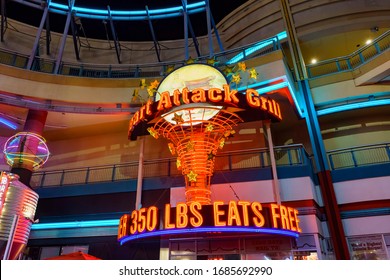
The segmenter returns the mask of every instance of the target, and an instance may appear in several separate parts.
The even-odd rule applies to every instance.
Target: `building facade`
[[[185,13],[178,17],[184,22],[183,38],[163,41],[121,41],[114,37],[108,40],[98,39],[70,31],[73,24],[78,28],[87,27],[87,19],[77,15],[77,0],[72,13],[62,12],[65,28],[62,34],[49,30],[47,23],[47,14],[54,25],[53,17],[61,7],[52,5],[36,7],[40,20],[36,25],[16,20],[2,12],[2,39],[0,53],[0,108],[1,142],[4,146],[10,137],[22,131],[38,132],[45,140],[51,155],[41,169],[35,170],[26,165],[8,166],[6,157],[0,162],[2,170],[18,173],[39,196],[38,204],[27,247],[18,258],[41,259],[80,250],[104,259],[390,259],[390,86],[389,82],[390,8],[388,1],[355,1],[352,8],[350,1],[281,1],[245,1],[214,24],[210,23],[207,33],[194,38]],[[186,200],[186,182],[189,178],[178,169],[177,160],[167,140],[146,132],[159,121],[139,115],[146,112],[148,102],[167,107],[168,97],[164,97],[158,86],[171,77],[171,89],[183,89],[183,82],[174,74],[189,65],[206,65],[220,71],[231,91],[247,96],[250,88],[249,108],[262,107],[262,96],[279,105],[280,118],[274,118],[278,110],[268,105],[266,113],[254,113],[237,102],[235,112],[242,118],[224,139],[224,145],[212,156],[214,172],[210,179],[209,206],[219,202],[229,206],[224,213],[234,213],[237,202],[259,203],[265,207],[274,204],[298,211],[299,229],[292,219],[280,220],[290,224],[278,232],[223,231],[217,227],[203,231],[192,230],[140,237],[120,242],[122,226],[121,217],[145,209],[167,210],[167,204],[177,211]],[[187,87],[208,75],[200,71],[184,82]],[[242,204],[232,222],[235,227],[245,216]],[[209,6],[206,0],[202,13],[209,14],[223,8]],[[10,0],[4,7],[8,10],[25,4]],[[151,18],[148,23],[171,25]],[[124,32],[113,25],[112,34]],[[109,16],[107,23],[120,22]],[[299,233],[289,235],[283,229]],[[160,215],[157,224],[165,222]]]

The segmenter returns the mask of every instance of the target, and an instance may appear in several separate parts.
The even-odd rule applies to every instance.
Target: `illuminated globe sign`
[[[214,161],[218,150],[223,148],[226,140],[235,133],[235,127],[241,122],[261,120],[282,121],[282,116],[279,104],[267,95],[262,95],[250,88],[242,92],[230,87],[226,78],[219,70],[209,65],[201,64],[191,64],[177,69],[164,78],[158,87],[154,100],[148,100],[132,117],[129,124],[128,137],[133,140],[139,135],[148,133],[155,138],[163,137],[169,140],[168,147],[172,155],[177,156],[176,163],[177,168],[182,171],[185,181],[185,193],[186,201],[173,207],[168,204],[162,210],[154,206],[134,210],[129,214],[122,216],[118,232],[118,239],[121,243],[138,238],[158,235],[207,232],[220,232],[275,233],[296,237],[300,231],[296,209],[276,204],[263,205],[258,202],[232,201],[225,205],[220,201],[211,202],[211,191],[210,184],[214,169]]]

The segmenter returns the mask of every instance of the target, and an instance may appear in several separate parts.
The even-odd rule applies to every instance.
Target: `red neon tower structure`
[[[217,150],[223,148],[226,139],[235,132],[233,128],[238,122],[242,121],[240,117],[233,113],[215,106],[211,106],[206,104],[197,104],[196,107],[189,107],[181,106],[174,110],[164,115],[153,127],[149,129],[150,134],[156,138],[161,135],[171,141],[168,145],[173,155],[177,154],[177,167],[182,170],[186,182],[185,193],[187,203],[196,202],[203,204],[211,204],[211,197],[210,183],[214,170],[214,163]]]

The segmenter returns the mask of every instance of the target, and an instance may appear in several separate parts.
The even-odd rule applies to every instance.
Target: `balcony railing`
[[[364,166],[368,165],[377,164],[390,163],[390,143],[384,143],[382,144],[369,145],[363,146],[355,147],[333,150],[328,152],[328,157],[330,166],[332,170],[347,168]]]
[[[371,43],[359,49],[353,53],[349,55],[341,57],[331,59],[312,64],[306,66],[309,79],[335,73],[339,73],[344,72],[351,71],[355,69],[370,60],[371,60],[390,48],[390,30],[389,30],[377,38]]]
[[[70,76],[97,78],[122,78],[155,77],[162,76],[168,66],[180,66],[185,65],[186,61],[182,60],[178,61],[171,61],[152,64],[100,64],[74,63],[62,61],[60,63],[58,73],[54,73],[56,66],[56,60],[39,57],[35,57],[32,63],[31,70],[44,73],[55,74]],[[252,44],[214,54],[215,59],[218,63],[217,66],[222,66],[235,63],[247,59],[264,55],[282,49],[278,35]],[[24,69],[26,69],[29,61],[29,55],[19,53],[0,48],[0,63]],[[197,58],[198,62],[206,63],[208,56],[202,56]]]
[[[45,171],[35,172],[32,177],[31,185],[35,187],[50,187],[70,185],[88,184],[102,182],[110,182],[124,180],[136,179],[138,172],[138,162],[134,161],[120,164],[101,166],[51,171]],[[228,171],[242,169],[271,167],[271,165],[268,148],[262,149],[236,151],[227,153],[222,153],[215,158],[215,171]],[[275,147],[275,156],[277,166],[294,166],[307,164],[309,161],[307,153],[302,145],[290,145],[288,146]],[[143,174],[144,178],[175,176],[181,176],[181,172],[176,167],[176,158],[165,158],[167,159],[145,160]]]

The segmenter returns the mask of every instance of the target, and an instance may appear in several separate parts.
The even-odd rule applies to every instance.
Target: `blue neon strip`
[[[262,88],[258,88],[259,86],[270,83],[270,81],[266,81],[266,82],[257,83],[248,85],[249,86],[241,87],[240,87],[236,90],[240,91],[244,91],[248,88],[252,88],[257,90],[256,91],[260,94],[263,94],[271,91],[280,89],[288,86],[289,83],[285,81],[277,84],[273,84]],[[259,89],[256,89],[257,88]]]
[[[154,19],[182,16],[183,6],[176,6],[162,9],[152,9],[147,11],[145,10],[110,10],[110,13],[113,19],[120,20],[144,20],[148,18],[148,13]],[[81,7],[73,6],[72,11],[78,16],[82,16],[82,17],[99,19],[106,18],[110,15],[107,9],[93,9]],[[205,11],[206,5],[206,1],[199,1],[199,2],[188,4],[186,7],[188,14],[195,13]],[[51,2],[49,4],[50,11],[62,14],[68,13],[69,9],[67,5]]]
[[[226,64],[233,64],[238,62],[244,59],[244,57],[248,56],[253,53],[263,48],[272,44],[277,40],[273,39],[272,39],[265,42],[260,42],[244,50],[239,54],[238,54],[226,62]],[[288,37],[286,31],[284,31],[280,33],[276,35],[276,36],[279,41]]]
[[[373,100],[362,102],[355,103],[342,105],[324,109],[321,109],[317,111],[317,115],[320,116],[339,112],[351,110],[377,106],[390,105],[390,99],[383,99],[381,100]]]
[[[119,240],[121,245],[129,241],[142,238],[157,236],[169,235],[180,234],[184,234],[212,232],[225,232],[248,233],[263,233],[270,234],[283,235],[292,237],[297,238],[300,234],[294,231],[277,229],[268,228],[246,227],[199,227],[201,228],[180,229],[164,230],[160,230],[151,232],[147,232],[129,236],[123,238]]]
[[[1,123],[14,130],[16,130],[18,126],[17,125],[17,124],[4,118],[0,117],[0,123]]]
[[[119,226],[119,219],[111,219],[109,220],[99,220],[83,221],[65,222],[47,223],[43,223],[33,224],[32,226],[32,230],[36,230],[55,229],[76,228],[85,227],[90,227],[111,226]]]

